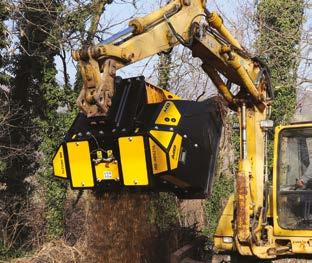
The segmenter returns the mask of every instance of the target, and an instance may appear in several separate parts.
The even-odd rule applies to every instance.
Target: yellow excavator
[[[276,127],[275,132],[273,180],[268,177],[268,130],[274,126],[269,119],[273,95],[268,68],[259,59],[251,57],[224,25],[219,14],[206,10],[206,0],[173,0],[157,11],[129,22],[129,27],[99,44],[85,47],[73,53],[73,58],[79,62],[83,86],[77,101],[80,111],[53,158],[54,176],[69,180],[73,189],[94,189],[106,192],[131,191],[162,191],[173,192],[180,198],[207,198],[211,193],[223,121],[221,108],[225,106],[237,113],[240,126],[240,156],[234,194],[230,197],[220,218],[214,238],[214,250],[219,253],[235,251],[244,256],[255,256],[262,259],[270,259],[283,255],[312,254],[312,189],[310,180],[312,149],[312,123],[301,123]],[[184,100],[145,81],[143,77],[124,79],[115,76],[118,69],[158,53],[165,52],[178,45],[182,45],[190,49],[193,55],[202,61],[202,68],[224,98],[224,104],[210,98],[201,102]],[[233,93],[232,85],[240,88]]]

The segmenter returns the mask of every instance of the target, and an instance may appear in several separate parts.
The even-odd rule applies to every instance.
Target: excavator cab
[[[181,100],[178,96],[145,82],[144,77],[126,79],[115,78],[115,93],[112,99],[112,106],[106,116],[88,117],[82,113],[78,115],[65,137],[53,160],[54,176],[69,179],[73,189],[83,189],[90,188],[108,192],[124,190],[158,191],[171,191],[181,198],[204,198],[210,194],[214,173],[217,151],[222,129],[222,122],[220,106],[215,100],[211,99],[201,102]]]
[[[243,243],[238,239],[240,231],[236,216],[237,212],[237,204],[244,195],[237,191],[230,196],[221,216],[214,237],[214,250],[219,253],[216,257],[221,258],[223,257],[222,253],[230,251],[238,251],[242,255],[255,255],[259,258],[266,259],[275,258],[280,255],[301,254],[312,254],[311,238],[312,234],[312,122],[306,123],[296,123],[285,126],[279,126],[275,127],[273,170],[273,179],[267,181],[264,188],[262,206],[260,212],[252,214],[251,219],[255,222],[259,221],[259,227],[250,229],[249,239],[253,238],[259,243]],[[262,176],[262,181],[267,176]],[[264,174],[262,168],[260,173]],[[256,194],[255,189],[252,194]]]
[[[312,236],[312,123],[299,123],[291,126],[278,127],[276,133],[276,143],[275,174],[275,185],[274,189],[276,194],[274,209],[275,229],[276,234],[290,236],[299,233],[304,236]]]

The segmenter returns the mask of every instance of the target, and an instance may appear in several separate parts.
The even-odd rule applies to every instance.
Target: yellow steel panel
[[[152,139],[149,139],[150,149],[152,163],[153,173],[156,174],[163,172],[168,170],[166,154]]]
[[[179,159],[181,147],[182,141],[182,136],[181,136],[178,134],[177,134],[171,147],[169,152],[170,160],[170,166],[171,170],[176,169],[178,166]]]
[[[73,187],[77,188],[84,187],[94,187],[94,182],[92,169],[90,152],[89,145],[88,141],[81,141],[79,142],[71,142],[67,143],[67,147],[69,163],[71,175],[72,183]]]
[[[112,180],[119,181],[119,176],[118,165],[117,161],[114,161],[110,163],[100,163],[95,165],[96,175],[97,181]]]
[[[311,236],[304,238],[300,236],[294,238],[290,238],[291,242],[291,248],[292,253],[297,254],[312,254],[312,247],[311,243],[312,241]],[[305,262],[309,262],[312,260],[308,260]],[[299,262],[301,261],[299,260],[298,260]]]
[[[155,123],[160,125],[164,125],[177,126],[180,120],[181,116],[181,115],[176,107],[172,101],[167,101],[164,105],[158,117],[157,118]]]
[[[60,146],[55,156],[54,155],[53,164],[54,176],[55,176],[63,178],[67,178],[67,176],[65,164],[64,153],[63,146]]]
[[[165,131],[163,131],[151,130],[150,133],[163,147],[167,149],[173,136],[173,132]]]
[[[227,203],[219,219],[217,228],[215,232],[214,237],[232,237],[234,236],[234,232],[232,223],[234,216],[234,194],[231,194],[227,201]]]
[[[232,222],[234,218],[234,194],[231,194],[227,201],[227,203],[218,221],[218,223],[213,239],[214,237],[214,247],[219,250],[231,250],[233,246],[234,242],[234,232]],[[223,242],[223,237],[232,237],[233,239],[233,243],[227,243]]]
[[[120,154],[121,164],[124,182],[125,186],[148,185],[148,175],[146,161],[145,150],[143,136],[134,136],[132,137],[122,137],[118,139]]]

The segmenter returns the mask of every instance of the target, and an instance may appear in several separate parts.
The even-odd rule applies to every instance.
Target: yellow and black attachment
[[[54,175],[61,178],[65,178],[70,180],[72,188],[77,189],[94,188],[106,191],[116,191],[124,189],[138,189],[150,191],[168,191],[173,192],[181,198],[203,198],[210,194],[214,172],[217,149],[222,128],[222,122],[218,103],[212,99],[203,102],[185,101],[167,91],[163,90],[145,82],[143,77],[124,79],[115,79],[115,93],[108,116],[101,116],[88,118],[80,112],[58,150],[53,161]]]

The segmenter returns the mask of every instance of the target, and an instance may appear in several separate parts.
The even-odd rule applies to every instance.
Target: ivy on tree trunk
[[[305,4],[304,0],[296,0],[292,1],[286,0],[259,0],[256,12],[256,20],[258,31],[256,46],[261,59],[267,63],[271,71],[273,87],[275,91],[275,99],[273,104],[272,117],[276,124],[285,124],[292,118],[296,107],[296,92],[297,74],[300,61],[300,53],[299,44],[301,39]]]

